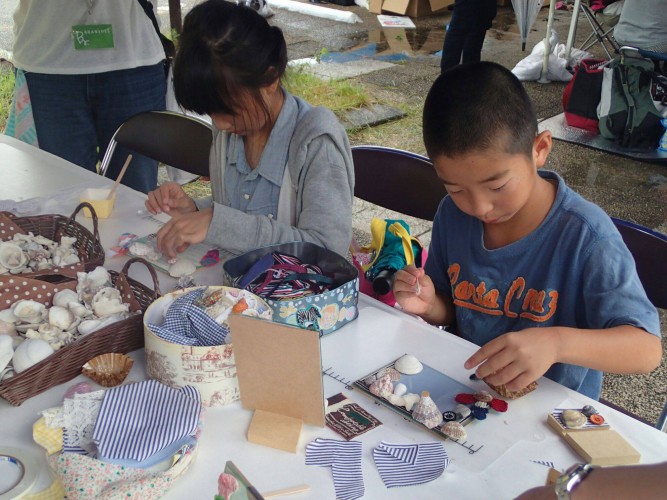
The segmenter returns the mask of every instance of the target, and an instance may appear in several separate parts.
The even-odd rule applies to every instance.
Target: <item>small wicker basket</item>
[[[0,383],[0,396],[16,407],[26,400],[56,385],[67,382],[81,373],[82,366],[91,359],[103,353],[127,353],[144,346],[143,314],[151,303],[160,296],[158,277],[152,266],[142,258],[131,258],[119,273],[110,271],[114,286],[121,292],[124,301],[130,303],[130,311],[140,313],[110,325],[80,338],[74,342],[63,347],[50,356],[24,371]],[[53,294],[58,289],[69,288],[77,283],[71,278],[65,278],[57,283],[45,276],[45,280],[25,278],[21,275],[8,277],[21,285],[30,289],[37,283],[38,292],[45,295],[43,302],[50,304]],[[138,261],[147,267],[153,280],[153,290],[127,276],[129,266]],[[35,296],[29,296],[35,300],[43,300]],[[1,283],[7,290],[6,283]]]
[[[85,202],[78,205],[70,217],[56,214],[50,214],[20,217],[16,216],[10,212],[0,212],[0,241],[10,240],[15,233],[30,233],[43,236],[57,242],[63,235],[76,238],[75,246],[81,262],[77,265],[67,267],[88,272],[104,264],[105,252],[100,240],[98,228],[98,217],[91,205]],[[85,207],[90,208],[92,215],[93,233],[75,220],[76,215]],[[36,271],[31,273],[21,273],[20,277],[38,277],[45,271]]]

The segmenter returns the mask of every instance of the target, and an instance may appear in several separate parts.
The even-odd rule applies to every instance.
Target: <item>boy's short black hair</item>
[[[537,120],[530,100],[521,82],[507,69],[500,65],[488,62],[459,65],[446,71],[439,76],[432,86],[425,101],[423,115],[423,137],[427,153],[431,159],[443,155],[449,158],[476,151],[497,147],[509,154],[524,154],[532,157],[532,149],[537,130]]]
[[[249,94],[262,106],[260,88],[269,85],[282,77],[287,65],[287,49],[283,33],[278,27],[270,26],[266,20],[253,9],[222,0],[208,0],[194,6],[184,19],[183,31],[178,40],[178,49],[174,64],[174,91],[177,102],[185,109],[201,114],[225,113],[231,114],[243,108],[243,93]]]

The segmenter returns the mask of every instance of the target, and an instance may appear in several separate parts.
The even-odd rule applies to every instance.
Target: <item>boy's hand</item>
[[[204,210],[182,215],[174,213],[172,218],[157,232],[157,247],[159,251],[165,254],[170,259],[175,258],[177,253],[185,251],[190,245],[202,242],[206,237],[213,215],[213,209],[209,208]]]
[[[174,182],[169,182],[160,186],[155,190],[148,193],[148,198],[145,204],[146,208],[153,214],[157,214],[163,212],[170,215],[177,214],[182,214],[194,212],[197,210],[195,203],[184,191],[180,185]]]
[[[394,282],[393,291],[395,299],[405,311],[422,316],[429,313],[433,307],[435,296],[435,288],[431,279],[427,276],[422,268],[417,268],[413,265],[409,265],[396,272]]]
[[[558,360],[558,333],[556,328],[531,328],[520,331],[507,333],[488,342],[464,363],[465,369],[471,369],[477,366],[476,375],[480,378],[494,385],[500,385],[505,384],[509,390],[515,391],[520,390],[543,375]]]

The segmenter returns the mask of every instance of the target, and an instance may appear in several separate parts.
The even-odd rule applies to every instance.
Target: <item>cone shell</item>
[[[448,437],[455,440],[465,440],[467,436],[465,429],[461,423],[454,421],[449,421],[444,424],[441,428],[442,433]]]
[[[122,383],[131,370],[133,363],[133,359],[124,354],[114,353],[106,353],[98,356],[88,361],[82,368],[82,373],[104,387],[113,387]]]
[[[412,412],[413,418],[419,422],[423,423],[427,427],[431,429],[441,424],[443,420],[442,414],[431,397],[426,392],[426,395],[423,394],[420,400],[416,404]]]

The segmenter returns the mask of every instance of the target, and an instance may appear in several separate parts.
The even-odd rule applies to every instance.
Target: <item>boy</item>
[[[493,385],[505,384],[509,390],[520,390],[543,375],[592,398],[599,398],[603,371],[619,373],[642,373],[652,371],[662,360],[658,313],[647,298],[636,273],[634,262],[608,215],[567,187],[556,173],[537,170],[544,165],[553,143],[549,131],[538,133],[536,117],[523,86],[509,70],[490,62],[458,66],[441,75],[434,83],[424,104],[423,129],[425,148],[448,192],[434,219],[431,245],[425,269],[410,267],[396,273],[394,293],[400,306],[435,325],[454,325],[462,337],[482,346],[463,366]]]

